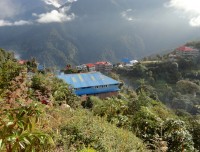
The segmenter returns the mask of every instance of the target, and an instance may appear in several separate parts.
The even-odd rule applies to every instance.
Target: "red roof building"
[[[96,70],[102,72],[110,72],[112,70],[113,66],[110,62],[106,62],[102,61],[104,62],[96,62],[95,65]]]
[[[87,63],[89,64],[86,64],[86,66],[89,72],[97,70],[95,68],[95,64],[91,63]]]
[[[95,67],[95,64],[91,63],[86,64],[87,67]]]
[[[198,56],[199,54],[199,50],[195,49],[191,47],[186,46],[182,46],[176,49],[176,55],[182,57],[186,58],[187,57],[193,57],[191,58]]]
[[[182,51],[193,51],[194,49],[190,47],[184,46],[181,46],[175,50]]]

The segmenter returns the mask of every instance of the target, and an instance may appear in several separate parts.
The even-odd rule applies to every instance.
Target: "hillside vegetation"
[[[200,77],[200,69],[199,62],[200,56],[192,58],[178,58],[174,61],[168,60],[168,54],[163,56],[158,56],[153,59],[153,61],[146,61],[147,59],[136,64],[131,68],[128,69],[124,68],[117,68],[116,71],[120,76],[126,83],[127,87],[134,88],[137,93],[144,91],[151,99],[156,100],[161,102],[173,110],[177,117],[186,123],[186,125],[193,137],[194,144],[197,149],[200,150],[199,146],[199,139],[200,135],[199,131],[200,125],[200,118],[199,120],[200,112],[200,85],[199,81]],[[191,42],[186,45],[192,46],[199,49],[199,42]]]
[[[141,140],[136,137],[131,131],[116,127],[114,124],[108,123],[104,117],[94,116],[92,112],[82,108],[80,99],[71,93],[67,86],[64,82],[49,74],[40,74],[36,72],[32,77],[27,70],[27,66],[18,64],[16,60],[3,50],[1,50],[1,54],[2,59],[0,71],[0,84],[1,88],[0,93],[0,113],[1,117],[0,122],[0,150],[9,152],[14,151],[79,151],[83,149],[102,151],[120,151],[124,150],[129,151],[134,151],[138,150],[142,151],[146,151],[146,147]],[[47,105],[40,103],[45,103],[42,101],[46,101]]]
[[[197,114],[193,116],[185,112],[175,112],[167,107],[159,101],[159,97],[154,92],[148,91],[149,88],[142,81],[137,90],[128,89],[124,86],[117,97],[102,99],[95,97],[90,97],[85,101],[81,101],[81,99],[73,94],[66,83],[58,79],[51,73],[46,72],[42,74],[34,68],[34,59],[28,64],[20,65],[15,58],[1,49],[0,78],[0,146],[0,150],[8,152],[14,151],[55,151],[59,152],[66,151],[78,151],[82,152],[87,151],[113,152],[128,151],[134,151],[138,152],[155,151],[171,152],[178,151],[198,151],[200,143],[199,139],[200,128],[199,117]]]

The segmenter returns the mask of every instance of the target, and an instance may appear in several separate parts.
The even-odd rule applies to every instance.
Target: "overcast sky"
[[[125,31],[129,36],[138,37],[142,40],[149,52],[152,52],[156,50],[172,48],[176,46],[192,40],[196,40],[200,39],[200,0],[0,0],[0,28],[6,27],[18,26],[47,25],[53,23],[63,23],[67,24],[71,22],[75,28],[78,24],[81,28],[74,29],[80,33],[83,31],[86,33],[98,34],[94,32],[99,30],[99,34],[104,34],[104,37],[109,37],[109,32],[111,36],[117,32]],[[119,33],[120,35],[125,33]]]
[[[0,0],[0,11],[1,9],[0,18],[0,26],[14,26],[28,24],[32,24],[36,22],[40,23],[63,22],[67,22],[75,19],[76,14],[72,13],[68,13],[73,2],[74,3],[79,3],[79,1],[88,3],[88,0],[41,0]],[[112,4],[125,9],[121,12],[121,16],[128,21],[133,22],[139,20],[145,19],[154,21],[159,18],[160,19],[172,21],[169,19],[179,18],[180,20],[184,20],[192,27],[200,27],[200,1],[198,0],[139,0],[123,0],[123,2],[120,0],[110,0]],[[31,5],[44,5],[51,6],[52,9],[47,11],[39,14],[33,11],[31,15],[36,18],[30,20],[26,20],[23,18],[18,18],[15,21],[15,17],[23,13],[29,9],[27,3],[31,3]],[[63,3],[68,3],[69,6],[58,9]],[[99,3],[99,0],[92,0],[94,5],[95,1]],[[176,24],[176,20],[173,20],[174,24]],[[88,7],[93,7],[92,4]],[[104,3],[104,1],[101,2]]]

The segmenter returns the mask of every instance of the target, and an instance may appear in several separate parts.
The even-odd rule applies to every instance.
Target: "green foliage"
[[[33,150],[38,151],[108,151],[148,151],[143,143],[135,135],[143,139],[150,149],[156,151],[191,151],[195,151],[194,147],[199,150],[199,119],[192,119],[193,117],[179,110],[179,117],[187,121],[187,125],[182,121],[180,121],[174,113],[158,101],[158,95],[164,98],[165,102],[176,108],[183,108],[189,111],[194,111],[194,107],[198,107],[199,103],[198,96],[198,88],[193,86],[198,86],[199,81],[195,80],[188,83],[183,83],[177,82],[177,87],[171,85],[181,78],[180,72],[177,66],[180,63],[151,63],[151,66],[147,65],[137,64],[133,71],[125,71],[138,82],[138,76],[141,76],[140,87],[136,90],[137,94],[129,88],[124,90],[118,97],[104,99],[102,100],[96,97],[90,97],[87,101],[82,103],[85,110],[80,107],[81,102],[79,98],[72,93],[67,84],[48,73],[42,74],[27,75],[27,68],[14,62],[8,55],[6,58],[5,52],[0,52],[0,56],[5,56],[4,60],[0,63],[0,83],[1,87],[0,102],[0,146],[2,151],[29,151]],[[197,92],[197,97],[190,95],[183,95],[180,93],[175,93],[179,90],[183,93],[190,93]],[[50,101],[50,104],[43,106],[36,102],[44,100]],[[52,141],[51,136],[57,146],[52,149]],[[173,83],[167,86],[166,81]],[[196,78],[195,70],[192,77]],[[113,78],[118,75],[112,74]],[[32,63],[28,66],[29,70]],[[187,89],[182,91],[180,88]],[[132,73],[135,69],[135,75]],[[187,119],[189,116],[192,120]],[[150,86],[151,83],[154,87]]]
[[[141,107],[141,109],[134,115],[132,119],[132,123],[134,130],[138,136],[146,140],[149,140],[152,139],[157,133],[158,135],[161,127],[162,121],[163,123],[162,119],[152,112],[149,108],[145,107]]]
[[[129,131],[122,129],[120,129],[111,124],[107,123],[105,119],[95,116],[92,115],[92,113],[84,110],[77,110],[75,111],[74,111],[72,116],[70,116],[69,111],[66,111],[64,115],[67,119],[63,123],[61,131],[61,137],[59,141],[58,139],[58,142],[60,146],[64,146],[66,150],[73,151],[77,151],[82,149],[86,147],[89,147],[95,149],[96,151],[100,151],[104,152],[109,151],[109,152],[124,151],[147,151],[147,150],[140,140],[133,134]]]
[[[141,107],[141,108],[133,117],[132,122],[133,128],[136,133],[136,135],[145,140],[152,149],[161,148],[163,147],[157,147],[155,146],[159,144],[157,140],[158,138],[162,140],[163,141],[167,141],[166,148],[167,146],[168,151],[194,151],[194,143],[192,139],[192,136],[186,126],[184,122],[176,119],[169,119],[170,117],[173,118],[174,116],[171,112],[167,112],[167,111],[163,113],[164,109],[160,107],[160,104],[159,106],[149,107]]]
[[[14,60],[14,53],[8,52],[3,49],[0,48],[0,57],[1,61],[0,59],[0,65],[8,61],[9,60]]]
[[[128,107],[128,102],[124,100],[116,98],[110,98],[103,100],[100,99],[96,97],[90,97],[90,101],[92,104],[92,110],[95,116],[96,115],[101,116],[105,116],[108,122],[114,123],[115,124],[119,127],[128,127],[130,122],[129,121],[129,117],[124,113],[127,113]]]
[[[20,107],[7,109],[2,109],[1,107],[1,113],[0,111],[1,116],[0,123],[0,150],[5,150],[5,148],[7,152],[27,151],[41,151],[44,149],[48,149],[49,147],[48,146],[52,144],[53,144],[53,142],[50,136],[46,134],[41,132],[41,131],[36,129],[35,126],[38,125],[39,116],[41,113],[39,109],[37,104],[32,104],[28,105],[21,105]]]
[[[197,150],[200,150],[200,139],[199,141],[200,137],[200,115],[195,116],[185,117],[185,119],[184,119],[187,124],[188,128],[189,131],[193,138],[194,146]]]
[[[85,148],[80,151],[81,152],[96,152],[96,150],[89,148]]]
[[[144,96],[147,96],[155,100],[158,100],[157,92],[155,90],[151,85],[147,85],[143,83],[143,84],[140,85],[136,90],[137,94],[140,94],[142,98],[142,94],[144,94]]]
[[[161,101],[167,104],[168,103],[174,98],[174,94],[175,94],[173,91],[172,87],[167,84],[160,83],[162,84],[159,86],[159,90],[158,95]]]
[[[18,63],[11,60],[9,60],[1,64],[0,69],[0,88],[2,88],[7,89],[10,84],[10,83],[15,77],[19,75],[21,70],[25,68],[24,67],[18,64]]]
[[[157,150],[165,149],[167,148],[167,144],[165,140],[162,135],[163,134],[162,132],[163,124],[167,119],[172,118],[176,118],[175,114],[161,103],[148,97],[145,93],[141,93],[140,95],[139,93],[138,99],[129,106],[132,107],[136,106],[138,108],[129,108],[129,111],[133,114],[132,119],[132,126],[133,132],[135,132],[137,136],[143,139],[148,145],[150,149]],[[165,143],[164,145],[161,143]]]
[[[9,79],[6,79],[7,87],[2,90],[2,100],[0,103],[0,116],[1,114],[0,123],[0,132],[1,150],[6,150],[7,152],[16,151],[41,151],[44,149],[48,149],[48,146],[52,144],[53,142],[50,136],[42,132],[40,127],[35,126],[40,125],[39,118],[41,112],[36,102],[32,100],[29,96],[28,81],[25,68],[17,65],[13,63],[8,60],[8,61],[3,64],[7,65],[8,64],[12,70],[8,72],[9,69],[5,70],[9,76]],[[15,69],[15,66],[20,67]]]
[[[108,76],[114,79],[119,81],[120,80],[119,75],[115,74],[117,73],[111,72],[110,72]]]
[[[188,59],[181,58],[178,62],[179,66],[179,69],[183,71],[187,70],[191,70],[192,68],[196,66],[194,61],[196,60]]]
[[[153,99],[148,96],[142,89],[140,93],[139,91],[138,94],[137,99],[130,99],[129,103],[128,104],[128,113],[133,115],[138,111],[142,108],[140,107],[146,107],[150,106],[153,100]]]
[[[197,112],[197,110],[194,105],[195,101],[195,99],[193,95],[184,95],[178,94],[177,96],[173,98],[174,99],[169,102],[171,106],[175,109],[183,109],[191,113],[192,114],[198,113]],[[194,104],[193,102],[194,100]]]
[[[35,58],[30,59],[32,60],[27,61],[26,65],[28,69],[28,71],[35,72],[37,71],[37,63]]]
[[[41,100],[50,98],[53,103],[53,104],[57,105],[66,104],[70,105],[71,107],[75,107],[79,106],[78,99],[74,94],[73,95],[71,90],[70,92],[68,85],[61,80],[55,77],[48,74],[35,74],[32,79],[32,86],[31,84],[32,89],[36,90],[37,96],[38,96],[37,98]],[[37,93],[38,92],[40,93]]]
[[[186,43],[187,46],[191,46],[195,48],[200,49],[200,42],[198,41],[193,41]]]
[[[194,148],[194,144],[192,140],[192,136],[187,129],[185,124],[184,122],[180,120],[175,120],[171,119],[167,121],[163,124],[163,133],[164,137],[168,142],[168,151],[172,152],[177,151],[186,151],[190,152],[195,150]]]
[[[200,86],[199,86],[196,84],[188,80],[181,80],[176,83],[177,89],[183,93],[187,93],[194,94],[195,93],[196,95],[196,92],[200,91]]]
[[[132,74],[137,77],[145,77],[146,75],[147,68],[143,65],[140,63],[139,63],[135,65],[132,70]]]

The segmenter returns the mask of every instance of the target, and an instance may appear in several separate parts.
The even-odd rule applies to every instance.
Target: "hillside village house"
[[[82,72],[86,72],[86,71],[90,72],[97,71],[104,73],[108,73],[109,72],[113,69],[113,65],[109,62],[104,62],[104,61],[102,62],[90,63],[77,66],[76,67],[77,70]]]
[[[95,71],[96,70],[95,66],[96,65],[92,63],[88,63],[87,65],[86,63],[86,66],[89,72]]]
[[[107,73],[109,72],[113,69],[113,65],[109,62],[97,62],[96,61],[95,66],[96,71],[99,71],[105,73],[103,72]]]
[[[85,64],[81,64],[83,65],[76,66],[76,69],[79,71],[87,71],[87,66]]]
[[[171,62],[176,62],[177,60],[177,55],[173,54],[169,54],[168,56],[168,60]]]
[[[99,72],[91,72],[89,73],[70,74],[62,74],[58,75],[58,78],[62,79],[74,89],[74,93],[79,96],[86,96],[90,95],[97,96],[101,98],[109,97],[118,95],[119,88],[120,82],[115,80],[111,78],[106,76]]]
[[[195,48],[184,46],[182,46],[178,48],[174,51],[176,51],[176,55],[179,57],[188,58],[193,58],[198,56],[199,54],[199,50],[197,49],[193,49]]]
[[[128,58],[124,58],[120,60],[122,61],[121,62],[123,65],[130,64],[130,61],[132,61]]]

